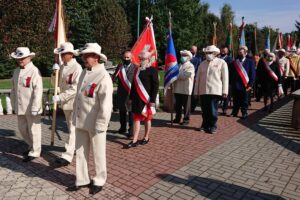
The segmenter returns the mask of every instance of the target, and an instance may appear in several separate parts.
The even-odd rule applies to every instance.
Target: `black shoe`
[[[126,127],[125,129],[121,128],[118,130],[119,135],[120,134],[125,134],[126,132]]]
[[[217,129],[215,128],[209,128],[207,132],[207,133],[212,134],[217,133]]]
[[[206,131],[206,129],[202,127],[194,129],[197,131],[204,132]]]
[[[138,141],[134,143],[133,142],[132,140],[131,142],[127,144],[127,148],[137,147],[138,145]]]
[[[247,113],[243,113],[241,119],[247,119],[248,115]]]
[[[23,159],[23,162],[29,162],[35,159],[37,157],[27,156]]]
[[[89,193],[90,194],[94,195],[95,194],[101,191],[103,187],[101,186],[91,185]]]
[[[236,113],[232,113],[228,116],[233,117],[237,117],[237,114]]]
[[[27,150],[21,154],[24,156],[28,156],[28,155],[30,151],[31,150]]]
[[[227,114],[227,110],[225,109],[222,110],[222,115],[226,116]]]
[[[147,144],[149,142],[149,138],[148,140],[144,139],[140,141],[140,144],[143,145]]]
[[[188,120],[184,120],[184,121],[179,124],[182,125],[188,125],[189,123],[189,121]]]
[[[54,161],[61,166],[66,166],[70,164],[70,162],[63,158],[58,158]]]
[[[67,188],[66,187],[66,191],[73,192],[80,190],[82,188],[86,187],[90,187],[91,186],[91,182],[90,184],[78,186],[74,185]]]
[[[180,123],[180,120],[179,119],[175,119],[174,118],[173,123]]]

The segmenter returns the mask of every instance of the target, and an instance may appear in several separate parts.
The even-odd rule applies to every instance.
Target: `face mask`
[[[180,61],[182,62],[180,63],[185,63],[187,61],[187,57],[181,57]]]
[[[131,62],[131,60],[123,60],[123,64],[125,65],[129,65]]]
[[[290,55],[293,56],[295,55],[295,52],[291,52]]]
[[[213,54],[206,54],[206,58],[208,61],[212,61],[215,57],[215,55]]]
[[[242,55],[238,55],[238,59],[242,59],[241,60],[245,57]]]
[[[272,62],[273,61],[273,57],[267,57],[267,59],[265,59],[269,62]]]

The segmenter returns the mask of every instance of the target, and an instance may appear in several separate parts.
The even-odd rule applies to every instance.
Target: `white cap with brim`
[[[281,48],[276,51],[277,52],[281,52],[285,53],[286,52],[285,49]]]
[[[107,61],[107,57],[103,54],[101,52],[101,46],[97,43],[86,43],[84,47],[77,50],[78,54],[80,55],[89,53],[93,53],[97,55],[99,55],[101,60],[106,62]]]
[[[183,56],[188,56],[191,60],[192,58],[192,53],[190,51],[186,50],[182,50],[181,52],[180,50],[180,54]]]
[[[296,52],[297,50],[296,46],[292,46],[290,50],[288,51],[291,52]]]
[[[15,52],[13,52],[9,55],[13,58],[16,59],[20,59],[24,58],[29,57],[33,58],[35,55],[35,53],[34,52],[30,52],[29,48],[27,47],[18,47]]]
[[[203,52],[205,53],[210,52],[220,53],[220,49],[218,48],[214,45],[209,45],[211,46],[207,46],[206,48],[203,48]]]
[[[54,50],[54,54],[58,54],[71,53],[76,56],[78,55],[78,51],[74,50],[74,47],[72,43],[68,42],[64,43],[62,43],[59,48],[55,48]]]

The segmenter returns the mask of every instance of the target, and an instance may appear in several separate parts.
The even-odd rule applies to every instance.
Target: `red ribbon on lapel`
[[[26,80],[26,87],[30,87],[30,85],[31,77],[27,77]]]
[[[93,97],[93,94],[95,89],[97,85],[98,84],[93,83],[90,88],[88,96],[91,97]]]
[[[70,74],[68,80],[68,84],[72,84],[72,80],[73,74],[74,73]]]

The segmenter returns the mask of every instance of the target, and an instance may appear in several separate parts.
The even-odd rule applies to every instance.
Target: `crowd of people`
[[[156,112],[155,102],[159,88],[158,70],[151,65],[151,52],[144,51],[139,54],[140,65],[136,65],[131,62],[133,56],[129,50],[124,52],[122,56],[122,63],[118,65],[112,77],[107,72],[104,65],[108,58],[101,52],[100,44],[94,43],[88,43],[82,48],[75,50],[73,44],[68,42],[53,50],[57,60],[61,59],[62,65],[54,64],[53,72],[59,72],[59,94],[53,96],[52,101],[60,104],[65,116],[69,132],[69,138],[65,145],[66,151],[55,161],[58,166],[66,166],[72,162],[76,150],[76,183],[66,190],[71,191],[76,191],[83,187],[89,187],[91,195],[101,191],[107,177],[106,162],[106,134],[111,115],[113,103],[113,82],[117,83],[117,106],[119,110],[120,128],[117,132],[133,139],[126,145],[126,149],[149,144],[151,129],[151,122]],[[237,58],[232,58],[229,53],[228,48],[224,46],[220,49],[213,44],[203,49],[204,56],[200,57],[197,52],[197,46],[192,46],[190,50],[180,50],[180,61],[178,77],[174,84],[174,92],[176,117],[172,122],[184,125],[189,125],[190,115],[199,103],[202,111],[202,124],[195,130],[212,134],[217,133],[218,109],[221,100],[222,113],[226,116],[229,102],[233,102],[232,113],[227,116],[237,117],[240,109],[242,119],[247,119],[251,94],[254,93],[257,101],[263,97],[265,111],[272,112],[275,96],[287,95],[300,87],[300,50],[293,46],[290,50],[280,49],[274,53],[266,48],[258,60],[248,55],[248,48],[240,45]],[[11,99],[13,108],[17,116],[19,130],[24,140],[28,144],[28,148],[24,153],[24,162],[30,162],[41,155],[41,123],[43,84],[41,74],[31,59],[36,55],[26,47],[18,47],[15,52],[11,53],[11,57],[17,60],[19,67],[15,69],[12,79]],[[94,157],[96,175],[91,180],[88,169],[89,154],[91,147]],[[142,140],[138,141],[142,120],[145,126],[145,132]],[[81,55],[85,68],[78,63],[73,56]]]

